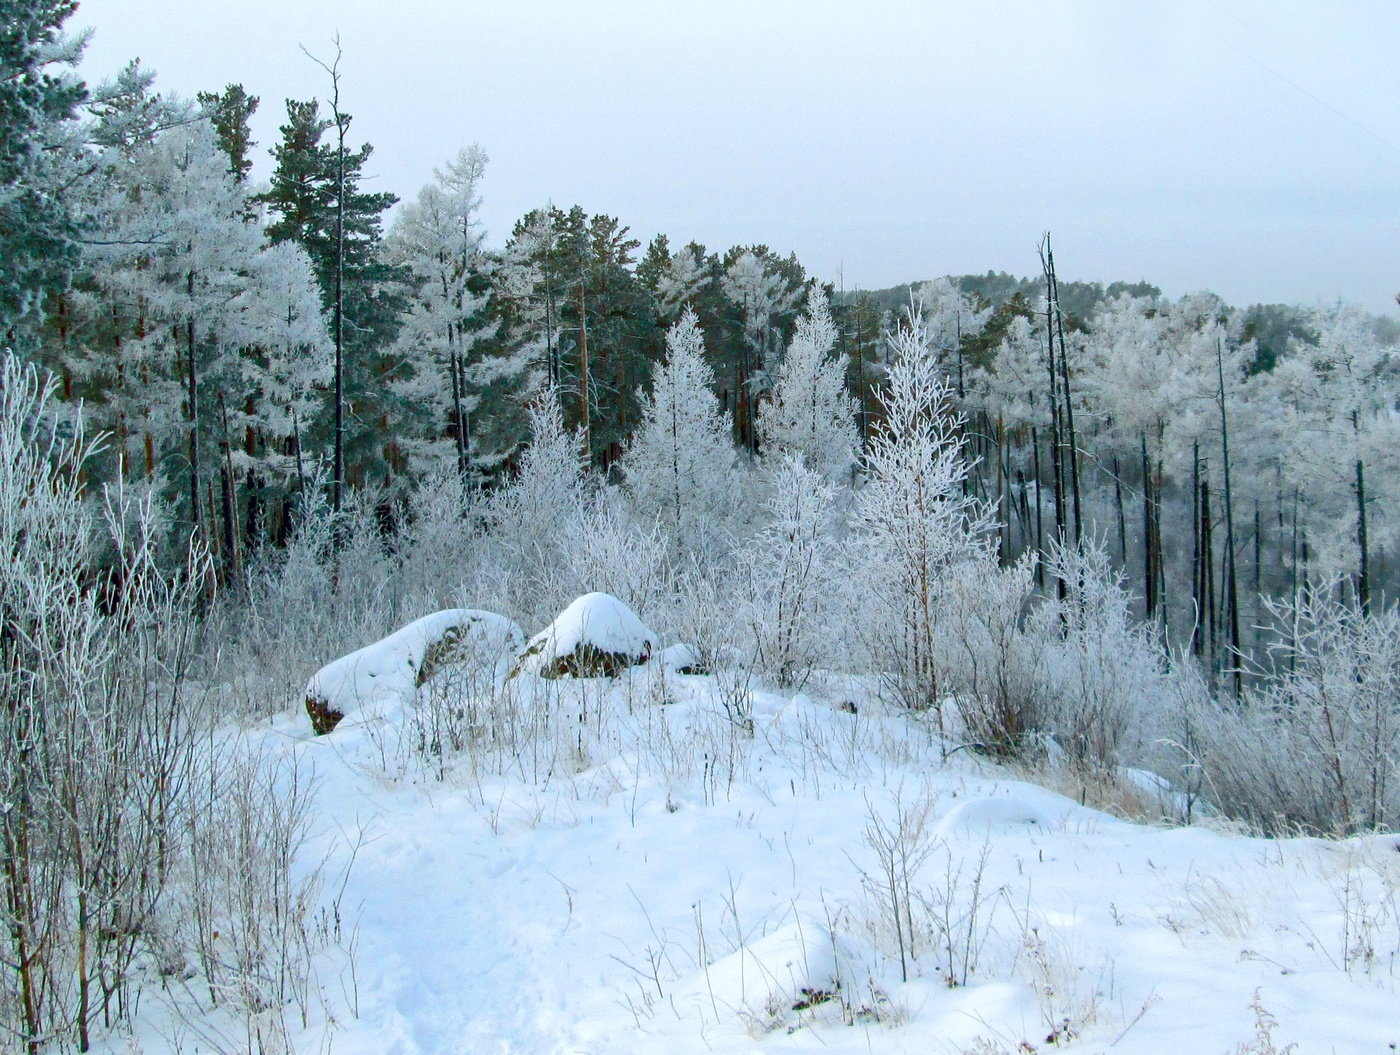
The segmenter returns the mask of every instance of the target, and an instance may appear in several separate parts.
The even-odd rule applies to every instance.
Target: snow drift
[[[492,612],[470,609],[448,609],[420,618],[383,639],[340,658],[321,668],[308,682],[304,693],[307,712],[318,735],[331,732],[344,717],[369,704],[388,702],[411,706],[421,685],[440,672],[472,661],[494,666],[504,657],[519,649],[525,635],[514,621]]]
[[[521,652],[512,673],[535,673],[547,678],[613,676],[627,667],[647,662],[658,647],[656,637],[626,604],[609,594],[594,592],[578,598],[556,617],[546,629],[535,635]]]

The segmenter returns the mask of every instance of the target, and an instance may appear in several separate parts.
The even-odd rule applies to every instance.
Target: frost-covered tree
[[[1341,305],[1309,312],[1309,324],[1317,336],[1316,342],[1295,341],[1262,385],[1276,402],[1278,417],[1274,438],[1280,447],[1282,487],[1298,500],[1301,529],[1308,543],[1313,576],[1349,577],[1364,606],[1369,603],[1370,560],[1374,551],[1393,543],[1396,528],[1391,503],[1376,500],[1376,495],[1393,494],[1397,479],[1396,441],[1400,430],[1394,409],[1400,369],[1395,349],[1378,340],[1366,315],[1354,307]]]
[[[726,269],[721,280],[721,288],[727,299],[741,310],[746,341],[759,355],[762,363],[769,346],[769,336],[777,316],[794,309],[801,293],[800,289],[793,289],[782,274],[770,266],[758,253],[748,250],[738,255]],[[689,268],[682,260],[682,268],[688,272]]]
[[[779,357],[781,331],[790,320],[802,294],[803,284],[784,271],[783,264],[763,247],[756,249],[734,249],[727,256],[728,263],[720,279],[720,290],[730,307],[731,320],[737,317],[741,335],[736,347],[727,348],[732,356],[736,438],[740,444],[755,452],[757,445],[756,412],[760,394],[768,388]]]
[[[72,71],[79,61],[87,36],[68,37],[62,26],[78,5],[72,0],[5,0],[0,5],[0,260],[0,322],[10,323],[38,309],[43,290],[61,290],[76,259],[76,221],[69,184],[78,150],[76,111],[86,97],[86,88]]]
[[[837,334],[825,295],[819,289],[809,292],[807,313],[798,320],[794,336],[780,367],[770,400],[759,406],[758,431],[766,456],[790,455],[797,458],[832,483],[845,478],[856,458],[859,445],[852,404],[845,389],[846,355],[832,356]]]
[[[237,482],[245,487],[249,541],[262,534],[269,500],[289,497],[292,478],[304,476],[301,443],[321,404],[316,392],[327,380],[327,343],[320,296],[307,254],[292,242],[269,248],[235,167],[211,124],[175,101],[150,97],[150,76],[128,67],[123,89],[98,92],[104,111],[96,185],[85,274],[68,296],[58,360],[91,409],[94,421],[112,432],[116,475],[159,484],[165,478],[180,481],[186,522],[204,527],[221,512],[225,556],[233,562],[240,515]]]
[[[339,109],[339,77],[334,64],[331,69],[333,119],[323,118],[317,101],[287,100],[287,123],[280,126],[281,140],[273,149],[274,166],[270,186],[255,199],[271,212],[266,234],[272,242],[295,241],[307,251],[318,277],[337,352],[335,390],[326,415],[332,420],[320,430],[329,437],[334,459],[333,504],[339,512],[347,474],[362,479],[375,466],[397,471],[393,439],[364,428],[350,430],[351,422],[383,421],[388,393],[381,356],[392,339],[398,320],[399,298],[395,271],[387,262],[381,248],[383,215],[399,199],[391,192],[363,190],[364,167],[374,149],[367,143],[354,150],[345,143],[352,117]],[[335,129],[335,143],[322,142],[327,131]]]
[[[301,246],[288,242],[265,246],[249,263],[248,282],[239,299],[240,314],[237,337],[240,348],[238,400],[230,400],[227,408],[233,432],[244,434],[244,444],[231,455],[234,465],[251,473],[250,492],[260,490],[270,476],[285,483],[295,478],[297,492],[304,491],[309,470],[303,446],[305,428],[324,402],[323,394],[333,379],[333,349],[311,261]],[[256,534],[257,518],[250,508],[251,534]]]
[[[980,334],[992,313],[990,306],[979,305],[977,298],[964,293],[951,279],[944,277],[924,283],[918,289],[916,299],[921,305],[931,341],[938,354],[941,368],[953,378],[960,398],[965,395],[967,366],[964,360],[964,345]]]
[[[657,314],[664,320],[675,320],[686,307],[693,307],[697,301],[714,282],[711,266],[702,246],[692,242],[669,255],[665,269],[657,279]]]
[[[580,432],[566,428],[556,390],[547,387],[528,408],[531,440],[521,454],[518,471],[508,484],[492,495],[487,511],[487,523],[501,548],[500,571],[510,608],[526,622],[537,622],[561,608],[556,591],[567,560],[560,547],[570,524],[582,517],[586,505],[585,470]]]
[[[111,371],[110,384],[122,394],[139,379],[145,383],[134,402],[115,399],[117,438],[124,448],[133,435],[173,427],[176,407],[183,403],[188,522],[196,533],[201,532],[208,499],[200,483],[212,423],[200,417],[243,389],[239,352],[244,343],[240,305],[248,286],[248,274],[264,242],[260,230],[248,220],[247,199],[208,123],[199,121],[164,132],[147,147],[136,149],[133,161],[114,164],[110,203],[104,215],[109,247],[98,279],[111,293],[141,314],[134,339],[126,342],[120,358],[105,361],[100,348],[90,349],[94,369]],[[141,414],[146,399],[151,419],[150,428],[122,417]]]
[[[783,687],[800,687],[823,658],[830,663],[838,647],[831,620],[834,586],[840,565],[836,532],[835,488],[823,476],[803,463],[797,455],[787,454],[773,464],[764,509],[767,522],[739,553],[739,562],[746,578],[747,598],[745,609],[750,628],[757,666]]]
[[[533,347],[518,348],[506,355],[485,355],[483,342],[494,333],[498,324],[486,317],[493,263],[482,247],[484,235],[479,218],[480,186],[487,157],[476,145],[461,151],[399,214],[386,242],[389,253],[410,273],[411,296],[395,350],[394,390],[398,398],[397,413],[409,422],[403,443],[418,470],[452,459],[464,480],[470,478],[481,451],[473,451],[480,417],[510,416],[511,404],[518,410],[521,391],[536,355]],[[485,451],[491,461],[502,453],[498,448]]]
[[[712,391],[713,375],[704,358],[704,341],[695,313],[687,310],[667,333],[667,357],[654,367],[650,393],[641,394],[642,419],[621,462],[624,485],[634,509],[642,518],[662,523],[682,552],[702,553],[715,545],[725,532],[732,506],[736,455],[728,437],[728,421]]]
[[[885,660],[887,683],[898,700],[909,709],[934,711],[942,729],[943,701],[937,633],[944,587],[953,568],[983,553],[992,521],[986,506],[967,492],[968,464],[965,454],[961,419],[950,406],[953,390],[948,378],[938,370],[936,352],[920,319],[912,316],[890,339],[893,361],[886,390],[880,396],[884,417],[871,439],[865,456],[866,484],[857,497],[856,523],[871,589],[873,632]]]

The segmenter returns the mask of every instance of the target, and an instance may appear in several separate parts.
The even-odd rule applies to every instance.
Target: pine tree
[[[234,83],[227,85],[223,92],[198,92],[197,98],[204,116],[211,121],[221,146],[229,158],[232,169],[239,183],[245,181],[252,168],[252,162],[249,156],[251,149],[255,144],[251,138],[249,122],[261,102],[257,96],[249,96],[241,84]]]
[[[288,123],[280,127],[281,140],[273,151],[275,166],[270,188],[257,198],[277,216],[266,230],[272,242],[295,241],[308,252],[320,284],[337,345],[336,397],[331,404],[331,444],[335,457],[334,502],[339,506],[347,472],[362,482],[370,470],[387,462],[390,473],[400,470],[392,437],[383,435],[388,409],[382,406],[386,366],[379,358],[395,334],[400,303],[394,280],[397,276],[380,251],[383,213],[398,200],[394,193],[361,191],[364,165],[373,152],[368,143],[353,151],[340,145],[351,118],[339,112],[339,124],[321,117],[318,102],[287,100]],[[344,418],[370,424],[349,435]],[[322,143],[326,131],[337,128],[337,144]]]
[[[22,317],[39,311],[43,292],[61,290],[76,259],[77,222],[64,186],[70,165],[78,153],[75,113],[87,96],[85,85],[63,67],[76,67],[87,37],[67,38],[62,26],[78,5],[72,0],[0,0],[0,261],[0,324],[8,328]]]
[[[617,458],[638,417],[635,392],[658,341],[651,293],[635,272],[633,254],[640,244],[615,217],[588,214],[577,205],[566,212],[556,208],[532,211],[517,223],[504,253],[504,265],[497,281],[497,292],[508,305],[509,326],[518,347],[532,346],[558,388],[567,423],[582,428],[590,460],[608,464]]]

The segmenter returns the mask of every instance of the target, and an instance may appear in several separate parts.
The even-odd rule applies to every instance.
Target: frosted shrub
[[[396,561],[384,546],[374,508],[368,500],[355,501],[338,519],[330,509],[319,477],[306,493],[293,538],[285,551],[267,550],[248,572],[246,592],[221,598],[210,614],[213,636],[220,641],[218,676],[234,685],[237,706],[247,713],[262,714],[285,708],[299,699],[301,685],[316,668],[346,650],[346,643],[364,644],[392,631],[400,614]]]
[[[304,925],[315,910],[315,876],[299,889],[286,882],[306,808],[293,778],[252,762],[232,764],[225,737],[213,731],[226,717],[194,689],[189,673],[198,656],[203,626],[195,614],[207,597],[210,569],[204,549],[192,545],[178,574],[165,573],[151,492],[109,489],[100,505],[88,502],[82,486],[92,447],[78,421],[58,430],[48,409],[55,385],[7,357],[0,380],[0,542],[8,559],[0,562],[0,686],[7,703],[0,718],[0,923],[7,969],[0,973],[0,1026],[9,1050],[89,1050],[94,1028],[131,1022],[137,1012],[145,962],[177,981],[185,975],[189,943],[226,942],[209,961],[221,975],[235,962],[238,988],[256,1008],[242,1051],[279,1024],[287,1003],[307,1005],[310,947]],[[201,862],[215,862],[239,889],[192,901]],[[113,565],[95,569],[99,530],[93,509],[101,508]],[[235,810],[233,825],[198,821],[211,810]],[[221,914],[211,927],[200,913],[213,903]],[[256,975],[256,998],[244,983]]]
[[[1130,600],[1102,545],[1090,540],[1076,548],[1058,546],[1052,549],[1047,570],[1065,584],[1065,598],[1048,601],[1037,614],[1044,635],[1050,639],[1051,687],[1048,726],[1074,766],[1112,774],[1127,752],[1136,755],[1137,747],[1131,736],[1151,718],[1143,709],[1161,692],[1162,654],[1147,629],[1131,620]],[[1059,633],[1052,633],[1050,623],[1058,623]]]
[[[517,476],[493,495],[484,513],[492,542],[491,558],[496,564],[505,592],[501,607],[529,630],[547,623],[572,597],[564,552],[564,533],[568,525],[577,521],[587,507],[581,434],[565,428],[557,394],[551,388],[542,393],[529,407],[532,442],[524,451]]]
[[[887,691],[906,709],[933,712],[941,733],[944,726],[939,627],[949,571],[978,553],[991,524],[989,509],[963,488],[968,476],[960,418],[949,409],[953,390],[938,370],[927,333],[917,319],[890,339],[896,364],[890,369],[888,390],[880,395],[884,418],[871,440],[866,455],[867,483],[858,495],[856,521],[863,566],[860,572],[872,591],[869,633]]]
[[[832,622],[831,586],[837,573],[837,546],[833,536],[835,489],[795,456],[787,456],[772,473],[770,497],[764,505],[770,521],[738,555],[746,596],[744,608],[757,668],[784,688],[800,687],[841,636]]]
[[[562,541],[566,563],[571,576],[571,590],[576,596],[592,592],[605,592],[620,599],[646,622],[665,612],[673,586],[673,576],[666,537],[658,525],[645,528],[633,522],[625,509],[614,505],[587,510],[564,526]]]
[[[398,542],[400,593],[407,600],[410,615],[422,615],[431,611],[459,605],[461,589],[471,569],[477,540],[473,520],[474,495],[466,490],[457,471],[444,468],[429,474],[411,493],[407,506],[407,523]]]
[[[947,642],[941,649],[965,738],[981,752],[1001,757],[1025,756],[1042,726],[1048,702],[1047,638],[1044,621],[1029,620],[1029,607],[1034,590],[1035,558],[1029,554],[1010,568],[999,568],[989,551],[976,560],[963,563],[947,577],[945,622],[940,635]]]
[[[726,587],[727,576],[713,572],[692,559],[677,575],[675,598],[670,618],[670,629],[677,638],[695,649],[699,658],[698,668],[706,673],[715,670],[722,659],[727,661],[736,648],[737,635],[732,614],[735,604]]]
[[[1400,759],[1400,728],[1396,702],[1400,697],[1400,615],[1394,607],[1367,615],[1353,602],[1335,600],[1335,583],[1321,583],[1300,594],[1296,601],[1269,604],[1278,641],[1270,650],[1274,667],[1261,688],[1247,693],[1242,705],[1229,701],[1200,702],[1195,718],[1198,759],[1207,792],[1219,809],[1271,833],[1298,829],[1327,834],[1349,834],[1362,829],[1392,829],[1400,818],[1400,790],[1394,778]]]
[[[290,1034],[327,1010],[314,978],[314,958],[340,940],[338,913],[318,911],[323,882],[319,868],[299,876],[294,864],[311,826],[314,783],[296,763],[236,740],[213,745],[198,758],[203,772],[183,811],[178,836],[183,861],[172,892],[170,917],[160,932],[164,969],[184,982],[166,987],[161,995],[172,1014],[214,1050],[291,1051]],[[209,1013],[221,1007],[238,1028],[234,1033]]]

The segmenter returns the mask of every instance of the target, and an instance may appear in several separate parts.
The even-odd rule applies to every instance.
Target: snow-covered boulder
[[[519,654],[513,673],[536,673],[546,678],[614,676],[626,667],[647,662],[657,649],[657,638],[625,603],[608,594],[591,593],[575,600],[542,631],[534,636]]]
[[[325,665],[308,681],[305,692],[305,707],[318,735],[330,732],[344,717],[369,704],[394,703],[409,707],[415,700],[418,688],[439,672],[466,663],[484,663],[494,670],[502,659],[517,652],[525,638],[516,622],[495,613],[471,609],[449,609],[420,618],[385,638]]]
[[[667,673],[688,674],[704,673],[702,658],[698,650],[688,644],[676,643],[662,650],[657,658]]]
[[[838,998],[853,1008],[865,1007],[874,991],[869,970],[846,943],[821,924],[807,921],[789,923],[703,968],[680,995],[681,1001],[706,1015],[736,1016],[750,1035],[758,1035],[800,1022],[802,1015]]]

